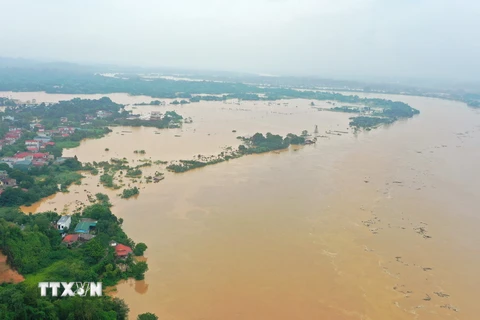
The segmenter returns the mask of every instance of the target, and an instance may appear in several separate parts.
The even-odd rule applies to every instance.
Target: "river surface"
[[[293,148],[287,151],[245,157],[181,174],[167,174],[166,179],[157,184],[143,185],[137,198],[124,200],[98,185],[98,177],[87,176],[81,186],[71,186],[70,193],[58,194],[24,210],[34,212],[53,209],[69,211],[77,201],[86,202],[86,192],[104,192],[111,196],[114,214],[124,219],[124,230],[137,242],[145,242],[148,246],[146,253],[149,268],[144,281],[127,281],[118,285],[114,295],[124,299],[131,309],[130,315],[133,320],[139,313],[154,312],[162,320],[213,319],[284,320],[303,319],[478,319],[480,305],[476,300],[480,283],[480,212],[480,111],[468,108],[463,103],[420,97],[375,95],[405,102],[421,111],[420,116],[369,132],[354,134],[347,129],[349,115],[315,110],[304,100],[281,101],[270,106],[262,102],[244,102],[240,104],[200,103],[175,107],[135,107],[134,112],[142,113],[154,110],[174,110],[194,121],[181,129],[117,128],[104,139],[84,141],[78,148],[64,151],[66,155],[77,155],[80,161],[106,160],[111,157],[125,157],[133,162],[145,157],[154,160],[190,159],[197,154],[217,154],[226,146],[238,146],[237,135],[251,135],[258,131],[284,134],[318,127],[321,135],[316,145]],[[49,95],[41,93],[7,93],[21,100],[53,101],[72,98],[73,95]],[[122,103],[149,102],[152,98],[113,94],[112,100]],[[328,130],[351,132],[340,136],[324,134]],[[134,155],[133,150],[146,150],[145,156]]]

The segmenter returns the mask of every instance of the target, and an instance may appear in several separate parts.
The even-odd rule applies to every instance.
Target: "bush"
[[[145,243],[138,243],[135,247],[133,251],[136,256],[143,256],[145,250],[148,248]]]

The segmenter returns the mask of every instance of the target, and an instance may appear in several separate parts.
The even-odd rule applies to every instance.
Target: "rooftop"
[[[131,248],[125,245],[121,244],[117,244],[115,247],[115,251],[117,256],[122,257],[126,256],[131,253],[133,252]]]
[[[89,233],[90,229],[91,228],[96,226],[97,222],[97,221],[90,219],[83,219],[76,225],[75,230],[75,232],[78,233]]]
[[[63,239],[62,242],[69,243],[76,242],[78,239],[79,235],[77,234],[70,234],[66,235]]]
[[[65,223],[72,217],[69,215],[65,215],[61,217],[57,222],[57,224],[64,223]]]

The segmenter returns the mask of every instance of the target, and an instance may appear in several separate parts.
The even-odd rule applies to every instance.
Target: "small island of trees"
[[[286,149],[291,145],[300,145],[305,144],[306,140],[305,137],[295,135],[290,133],[285,137],[268,133],[264,135],[261,133],[255,133],[251,138],[241,137],[237,137],[245,143],[239,146],[238,150],[234,150],[230,148],[216,156],[205,157],[200,155],[194,160],[179,160],[167,166],[167,170],[177,173],[184,172],[194,169],[203,167],[210,165],[219,163],[251,154],[258,154],[278,150]]]

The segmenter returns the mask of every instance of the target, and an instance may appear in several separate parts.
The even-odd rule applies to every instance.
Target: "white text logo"
[[[59,296],[61,297],[76,296],[87,296],[87,292],[89,296],[102,296],[102,283],[88,282],[41,282],[37,285],[40,289],[40,293],[42,297],[47,296],[47,292],[50,288],[51,296],[55,297]]]

